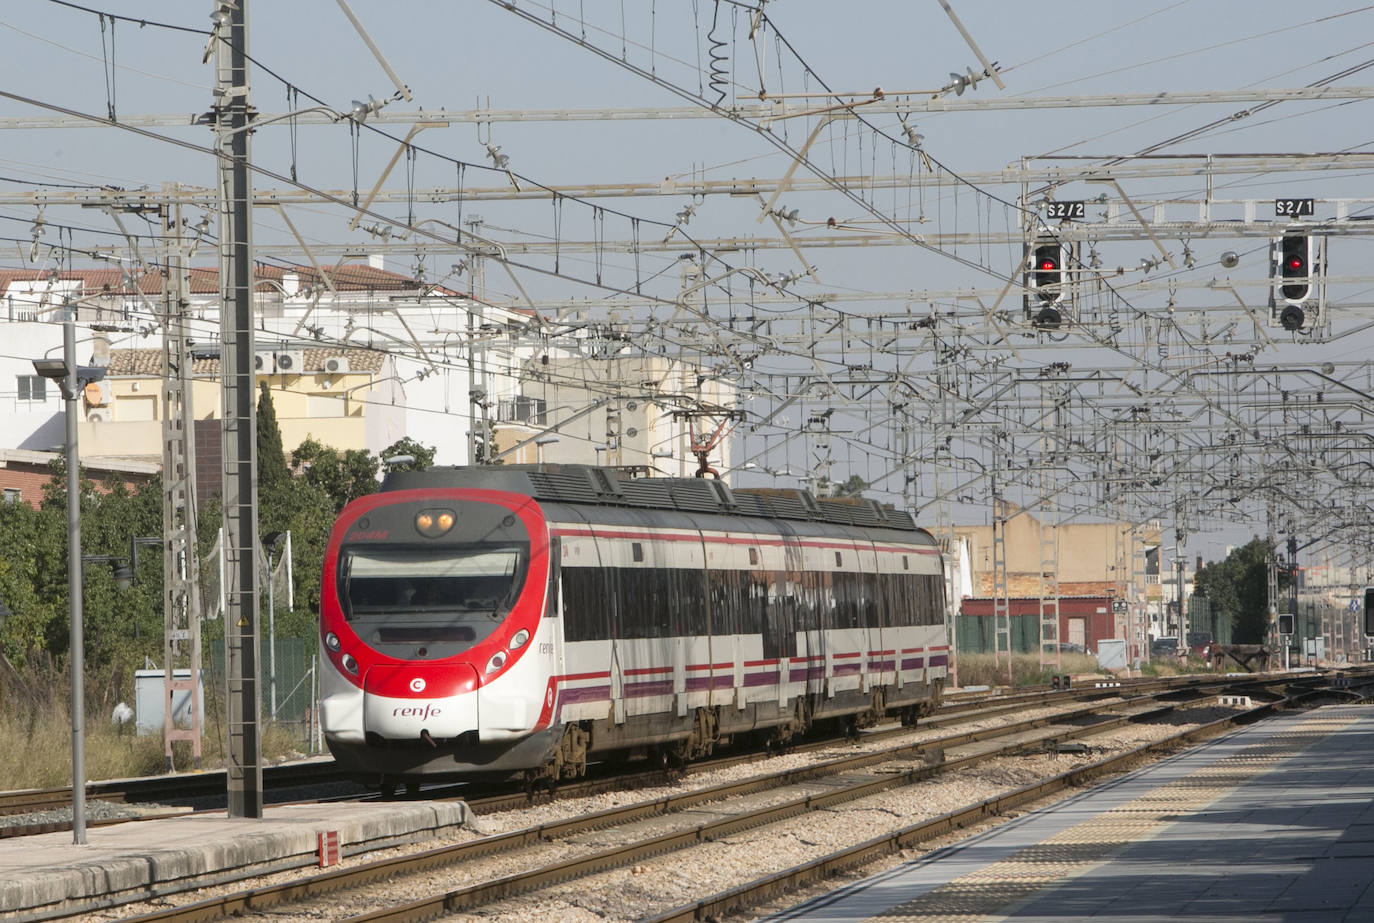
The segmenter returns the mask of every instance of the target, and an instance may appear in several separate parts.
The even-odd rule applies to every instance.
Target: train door
[[[791,634],[791,643],[780,661],[778,700],[779,706],[787,706],[793,696],[808,695],[811,690],[812,658],[821,648],[812,625],[812,614],[816,604],[810,583],[807,579],[807,565],[800,539],[793,532],[783,535],[782,568],[778,575],[782,590],[783,607],[786,611],[783,615]]]
[[[794,572],[799,586],[798,605],[799,651],[804,659],[805,692],[812,703],[818,703],[825,696],[828,684],[827,678],[833,665],[827,635],[830,619],[829,571],[824,569],[825,548],[798,548],[798,567]]]
[[[562,578],[562,542],[557,536],[549,540],[548,556],[549,566],[548,585],[544,610],[539,632],[539,655],[546,658],[549,681],[549,696],[558,696],[557,687],[566,674],[564,632]],[[553,704],[552,698],[547,703],[551,708]]]
[[[858,559],[858,572],[853,575],[855,597],[853,601],[859,625],[860,692],[867,694],[872,687],[884,685],[883,664],[885,658],[877,593],[878,555],[871,542],[857,541],[854,548]]]

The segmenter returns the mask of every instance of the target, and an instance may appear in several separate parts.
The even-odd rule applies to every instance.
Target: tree
[[[494,458],[498,451],[495,440],[494,424],[487,420],[475,420],[473,426],[475,431],[473,435],[473,456],[470,463],[474,465],[495,464],[503,464],[503,459]]]
[[[817,494],[822,497],[839,498],[860,498],[868,485],[859,475],[852,475],[843,482],[833,482],[822,476],[817,483]]]
[[[378,456],[383,462],[399,456],[410,456],[414,461],[393,464],[389,465],[390,470],[424,470],[433,466],[436,450],[433,446],[424,446],[407,435],[381,451]]]
[[[1210,562],[1199,570],[1195,577],[1195,591],[1205,596],[1231,619],[1234,639],[1239,643],[1264,643],[1269,627],[1268,562],[1274,550],[1270,542],[1256,537],[1251,542],[1236,548],[1222,562]],[[1281,592],[1288,582],[1288,573],[1279,569],[1279,587]]]
[[[336,515],[349,502],[359,497],[376,492],[378,485],[377,476],[379,461],[366,450],[346,450],[341,453],[336,449],[321,443],[313,437],[308,437],[291,453],[292,465],[302,472],[302,478],[306,483],[321,489],[332,499]]]
[[[291,473],[287,463],[280,430],[276,417],[270,390],[266,382],[261,382],[257,411],[258,484],[261,489],[291,479]]]
[[[265,535],[275,531],[291,532],[292,560],[295,595],[294,604],[288,612],[283,599],[276,600],[276,630],[279,637],[312,638],[317,630],[323,560],[336,512],[334,499],[322,488],[294,478],[283,483],[264,488],[260,494],[260,534]]]

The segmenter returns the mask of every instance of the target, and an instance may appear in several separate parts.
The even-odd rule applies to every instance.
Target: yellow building
[[[387,354],[378,351],[330,347],[259,351],[257,382],[268,384],[284,448],[287,454],[309,436],[338,450],[367,449],[375,453],[403,437],[404,405]],[[82,405],[84,417],[78,436],[83,458],[112,458],[162,461],[162,424],[166,411],[162,398],[162,349],[111,349],[105,380],[86,389]],[[213,490],[218,484],[219,453],[222,400],[218,351],[193,349],[191,406],[196,422],[196,445],[200,488]]]

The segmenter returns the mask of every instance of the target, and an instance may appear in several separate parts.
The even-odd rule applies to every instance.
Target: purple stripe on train
[[[559,693],[560,704],[573,704],[592,701],[607,701],[610,697],[610,685],[605,685],[574,687],[566,686],[561,689]]]

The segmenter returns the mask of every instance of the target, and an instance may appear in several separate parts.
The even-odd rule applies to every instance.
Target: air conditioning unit
[[[113,418],[112,410],[106,407],[91,408],[87,413],[86,418],[89,423],[100,423],[111,422]]]
[[[304,370],[304,350],[292,350],[290,351],[279,351],[274,354],[275,358],[276,372],[283,374],[301,374]]]
[[[323,371],[330,374],[337,374],[348,373],[350,370],[349,358],[341,356],[331,356],[325,358],[323,362]]]
[[[273,374],[276,370],[276,354],[271,351],[260,351],[255,352],[254,363],[254,368],[256,372],[264,374]]]

